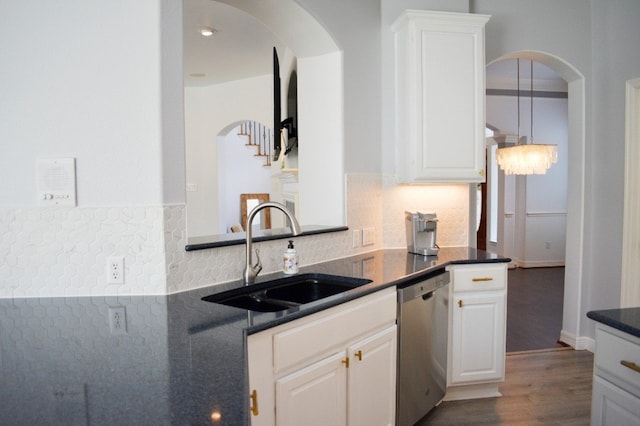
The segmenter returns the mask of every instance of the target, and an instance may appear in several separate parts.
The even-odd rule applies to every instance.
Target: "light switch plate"
[[[366,246],[373,245],[374,243],[375,228],[371,227],[372,228],[363,228],[362,233],[362,246]]]
[[[358,229],[354,229],[353,231],[352,238],[352,248],[359,248],[362,240],[362,231]]]

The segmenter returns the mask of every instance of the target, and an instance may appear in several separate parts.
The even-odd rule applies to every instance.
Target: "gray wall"
[[[345,147],[345,172],[350,173],[378,173],[380,169],[382,139],[379,126],[381,97],[380,50],[380,9],[377,1],[365,0],[298,0],[328,31],[334,38],[344,53],[344,99]]]

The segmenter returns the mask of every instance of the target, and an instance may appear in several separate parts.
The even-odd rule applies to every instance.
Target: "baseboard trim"
[[[499,391],[499,382],[491,382],[489,383],[483,383],[466,385],[450,386],[448,387],[443,401],[449,401],[486,398],[497,397],[501,397],[502,395]]]
[[[567,344],[577,350],[587,350],[591,352],[595,352],[595,340],[589,337],[583,336],[576,337],[575,335],[569,333],[562,329],[559,341]]]
[[[563,347],[557,347],[545,349],[529,350],[510,352],[506,353],[506,356],[509,356],[528,355],[541,353],[554,352],[571,350],[575,350],[573,347],[569,346],[565,346]]]
[[[518,266],[524,268],[531,268],[552,267],[565,267],[565,261],[563,260],[550,261],[522,261],[518,263]]]

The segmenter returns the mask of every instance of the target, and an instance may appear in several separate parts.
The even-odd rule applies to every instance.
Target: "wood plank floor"
[[[552,348],[561,346],[558,342],[562,326],[562,320],[564,289],[564,267],[554,267],[550,268],[520,268],[510,269],[508,273],[507,318],[507,338],[506,348],[507,352],[514,352]]]
[[[444,401],[419,422],[419,426],[436,425],[588,425],[590,418],[593,354],[587,351],[575,351],[570,348],[540,351],[512,353],[507,355],[506,366],[506,381],[499,387],[503,397],[460,401]]]

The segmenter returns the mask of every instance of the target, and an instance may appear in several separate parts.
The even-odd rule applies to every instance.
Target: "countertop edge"
[[[631,335],[640,338],[640,308],[623,308],[619,309],[601,310],[587,312],[587,317],[595,321],[609,326],[613,328]]]

